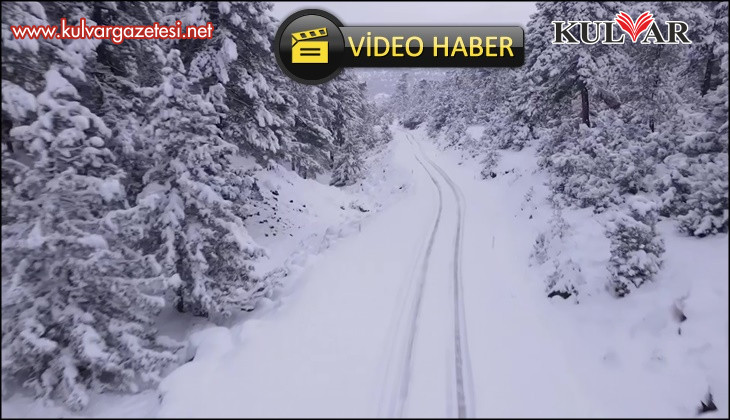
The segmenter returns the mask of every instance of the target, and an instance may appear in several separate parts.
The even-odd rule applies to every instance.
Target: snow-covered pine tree
[[[88,60],[94,60],[97,42],[38,39],[32,42],[4,40],[3,56],[3,124],[9,120],[9,130],[3,132],[2,263],[2,360],[3,392],[19,383],[42,397],[58,399],[71,409],[82,409],[88,402],[88,390],[136,391],[142,382],[155,382],[166,364],[176,361],[174,346],[163,345],[157,339],[152,317],[165,305],[162,294],[168,285],[154,260],[137,249],[134,229],[119,225],[118,220],[126,211],[126,194],[121,182],[126,173],[116,164],[116,157],[109,147],[112,133],[99,116],[90,110]],[[13,3],[3,5],[3,37],[7,36],[5,24],[45,24],[67,12],[70,19],[78,18],[78,9],[60,9],[57,4]],[[25,71],[22,63],[33,63],[33,72]]]
[[[482,166],[481,175],[483,179],[488,179],[492,178],[496,175],[495,171],[498,164],[499,164],[500,158],[499,152],[497,150],[493,145],[488,145],[484,147],[480,163]],[[480,140],[484,143],[490,143],[489,137],[483,136]]]
[[[387,108],[371,102],[367,106],[368,111],[364,118],[364,124],[368,127],[372,127],[372,141],[369,147],[379,149],[388,143],[393,140],[393,134],[390,129],[393,119],[392,114],[388,113]]]
[[[472,68],[467,68],[458,73],[454,80],[455,85],[457,90],[461,92],[469,92],[472,94],[464,94],[457,96],[456,109],[456,117],[464,119],[467,124],[475,124],[477,115],[481,106],[479,100],[479,96],[475,93],[480,91],[484,83],[483,74],[480,69]]]
[[[446,127],[443,136],[443,144],[447,147],[453,148],[460,147],[466,143],[474,140],[467,132],[468,125],[465,117],[458,116],[454,118]]]
[[[700,103],[705,119],[701,129],[691,134],[681,147],[683,152],[692,157],[686,181],[690,188],[685,199],[689,210],[678,217],[680,229],[688,234],[699,236],[728,231],[728,91],[728,2],[708,2],[705,6],[710,8],[712,28],[704,39],[708,42],[709,56],[701,89],[702,99]]]
[[[213,39],[193,42],[186,40],[176,41],[176,48],[180,49],[183,63],[189,70],[189,81],[203,93],[209,86],[220,83],[225,86],[225,100],[229,110],[221,123],[223,138],[239,147],[240,153],[253,155],[260,162],[265,163],[272,159],[288,160],[288,150],[293,134],[295,100],[289,92],[289,82],[277,67],[271,48],[275,27],[275,21],[271,14],[272,2],[178,2],[163,21],[170,21],[181,16],[184,25],[203,25],[211,21],[215,27]]]
[[[452,84],[447,81],[440,85],[432,98],[431,107],[429,111],[430,116],[426,125],[428,135],[435,138],[453,119],[456,100],[455,99],[456,95],[464,94],[461,92],[456,92]]]
[[[662,264],[661,257],[664,252],[664,245],[656,230],[656,224],[658,216],[655,203],[641,196],[636,196],[627,201],[628,209],[625,211],[619,211],[608,232],[608,236],[611,241],[611,255],[609,261],[609,268],[610,276],[607,287],[616,297],[623,297],[646,282],[651,281],[658,272]]]
[[[400,75],[400,76],[396,84],[394,92],[390,99],[390,107],[393,113],[399,116],[405,116],[406,112],[410,109],[410,106],[413,102],[411,94],[410,81],[410,77],[409,73],[405,72]]]
[[[354,136],[357,134],[349,129],[345,129],[345,144],[340,147],[336,155],[336,159],[330,184],[339,187],[354,184],[359,178],[362,171],[363,162],[362,158],[363,148],[362,144],[358,143],[358,139]]]
[[[620,204],[625,195],[649,190],[644,179],[653,168],[646,163],[649,159],[648,147],[636,130],[634,125],[626,122],[628,118],[625,112],[606,109],[595,114],[592,128],[581,126],[577,133],[573,134],[570,128],[554,131],[553,135],[559,134],[565,136],[566,140],[561,137],[553,138],[556,148],[545,158],[557,177],[553,182],[555,189],[582,207],[595,206],[595,211],[600,211],[612,204]]]
[[[295,134],[290,146],[288,155],[293,169],[297,171],[303,178],[312,177],[323,172],[331,167],[331,158],[334,148],[334,136],[328,128],[334,119],[333,110],[328,107],[330,99],[326,98],[322,89],[317,86],[309,86],[291,82],[291,90],[297,101],[294,130]]]
[[[703,236],[720,232],[726,232],[728,228],[728,204],[727,101],[727,82],[725,82],[703,97],[700,103],[705,112],[696,112],[689,114],[680,114],[672,121],[682,125],[685,132],[680,131],[676,138],[681,142],[663,162],[661,173],[656,183],[656,188],[662,200],[662,215],[678,218],[680,231],[695,236]]]
[[[158,255],[166,276],[179,279],[181,285],[176,291],[175,301],[178,310],[215,318],[230,315],[234,309],[250,310],[254,307],[259,296],[270,291],[265,283],[251,273],[251,260],[262,253],[249,236],[243,223],[248,195],[252,188],[251,177],[232,167],[230,159],[238,151],[235,146],[223,140],[219,124],[223,114],[227,109],[224,103],[224,88],[220,84],[212,86],[206,94],[192,93],[178,50],[172,49],[167,54],[163,64],[161,85],[148,91],[150,120],[141,135],[148,137],[153,165],[144,176],[146,187],[139,197],[139,204],[146,213],[146,230],[150,241],[159,247]]]
[[[615,79],[610,82],[611,95],[618,102],[638,134],[643,137],[658,130],[660,124],[664,123],[678,111],[677,107],[682,105],[682,92],[694,83],[689,82],[691,70],[686,66],[688,45],[645,44],[628,42],[623,47],[625,61],[620,63],[621,72],[613,75]],[[687,5],[676,2],[656,2],[649,4],[638,2],[636,3],[621,3],[622,10],[632,15],[638,15],[650,9],[657,23],[663,25],[665,19],[689,21]],[[661,150],[657,150],[657,161],[647,162],[652,166],[667,155],[661,156]],[[661,134],[656,137],[661,144]]]
[[[554,4],[538,4],[538,11],[528,25],[531,31],[535,31],[536,43],[531,43],[530,50],[526,55],[525,76],[545,88],[531,92],[531,99],[536,100],[540,107],[540,113],[533,116],[542,120],[554,118],[562,118],[567,109],[576,108],[580,111],[574,114],[579,123],[590,125],[590,118],[595,109],[606,107],[616,110],[621,104],[612,92],[611,80],[615,80],[620,70],[627,61],[625,48],[598,43],[593,45],[556,45],[551,43],[553,27],[551,20],[586,20],[593,21],[605,19],[615,14],[615,4],[584,2]]]
[[[702,237],[711,234],[728,231],[728,154],[704,154],[695,159],[689,168],[689,174],[685,179],[690,191],[686,196],[686,213],[681,214],[677,217],[680,230],[690,235]]]
[[[659,127],[657,135],[666,140],[661,143],[665,155],[655,187],[662,200],[662,214],[679,219],[679,229],[689,235],[700,236],[728,231],[728,223],[728,59],[727,2],[703,2],[684,12],[697,26],[686,61],[695,65],[686,68],[685,77],[695,81],[682,90],[682,95],[676,106],[677,111],[668,122]]]
[[[136,196],[142,189],[142,176],[150,164],[149,155],[143,152],[145,139],[140,139],[137,135],[146,117],[142,88],[160,84],[159,60],[155,55],[155,45],[164,44],[159,40],[125,40],[121,45],[103,41],[98,47],[96,64],[92,72],[100,100],[96,108],[98,114],[112,131],[112,137],[109,146],[118,158],[117,163],[123,167],[127,175],[123,182],[128,195],[132,197]],[[128,2],[90,2],[92,20],[99,25],[147,25],[158,20],[163,5],[153,2],[135,4]]]
[[[588,131],[579,131],[579,125],[593,126],[591,118],[602,109],[617,109],[621,105],[612,93],[611,81],[616,79],[616,73],[627,62],[624,48],[614,45],[552,45],[553,20],[601,20],[615,13],[614,5],[582,2],[554,4],[548,3],[537,3],[538,11],[528,24],[528,31],[535,34],[536,41],[530,45],[524,68],[524,99],[534,111],[524,113],[531,130],[537,128],[547,132],[542,137],[545,141],[540,150],[544,166],[553,170],[553,164],[563,160],[550,158],[557,153],[567,154],[579,154],[591,160],[598,157],[589,150],[581,151],[579,143],[591,148],[595,146],[590,142],[583,142],[581,137]],[[561,178],[569,175],[565,172],[568,166],[562,166],[558,171]]]
[[[422,122],[428,118],[430,104],[428,100],[432,88],[426,79],[421,79],[416,83],[411,92],[409,92],[410,95],[409,100],[410,106],[403,110],[402,124],[406,128],[413,129],[419,126]]]
[[[376,140],[372,125],[367,123],[371,112],[370,106],[365,97],[366,86],[352,72],[344,72],[330,83],[329,90],[337,98],[334,124],[332,130],[335,136],[335,142],[336,146],[333,173],[330,184],[337,186],[350,185],[358,179],[362,170],[363,154],[365,150],[373,145]]]
[[[685,47],[687,52],[684,64],[688,69],[685,75],[686,87],[704,96],[722,83],[722,70],[724,54],[722,46],[727,44],[728,36],[728,3],[721,1],[692,1],[678,4],[670,3],[661,7],[670,9],[672,16],[687,22],[692,29],[689,35],[692,44]]]

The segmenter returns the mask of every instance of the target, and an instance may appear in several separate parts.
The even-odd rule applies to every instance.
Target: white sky
[[[535,4],[530,2],[394,2],[274,2],[273,13],[279,20],[283,20],[295,11],[308,8],[315,8],[330,12],[346,25],[426,25],[488,25],[492,24],[505,25],[517,25],[526,26],[530,15],[536,11]]]

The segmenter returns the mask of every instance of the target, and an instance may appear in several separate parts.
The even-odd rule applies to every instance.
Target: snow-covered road
[[[463,199],[461,191],[445,172],[426,155],[410,133],[405,133],[408,143],[413,149],[415,159],[432,184],[435,191],[435,217],[424,252],[418,259],[418,272],[413,276],[407,297],[409,304],[402,306],[405,316],[401,313],[395,320],[405,320],[396,327],[395,333],[390,337],[392,351],[387,369],[388,381],[382,389],[383,397],[380,404],[381,414],[388,417],[402,416],[407,406],[410,411],[427,416],[436,412],[453,413],[465,418],[471,411],[472,385],[462,293],[461,256],[463,229]],[[440,377],[427,376],[433,369],[434,360],[413,358],[416,349],[440,347],[449,342],[453,343],[453,348],[446,347],[447,357],[453,360],[452,366],[440,372]],[[433,306],[422,310],[423,296],[428,284],[428,290],[438,290],[432,298]],[[431,322],[422,321],[422,312],[435,315],[439,318]],[[451,330],[440,328],[440,333],[435,333],[431,327],[443,324],[450,326]],[[452,307],[450,323],[445,323],[439,319],[448,319],[449,313],[445,311]],[[409,395],[412,381],[415,395]],[[438,405],[425,404],[420,401],[429,401]],[[414,365],[415,360],[420,360],[421,366]],[[437,253],[433,252],[438,239]],[[446,392],[447,398],[439,397]],[[445,289],[448,285],[452,290]]]
[[[342,240],[315,260],[279,308],[259,318],[246,321],[234,329],[216,328],[205,330],[194,361],[178,369],[164,380],[161,416],[323,416],[421,416],[577,415],[590,413],[559,347],[545,330],[538,313],[528,304],[531,298],[545,300],[531,287],[525,287],[524,262],[534,232],[514,230],[514,223],[504,223],[510,215],[484,193],[484,187],[470,173],[444,157],[426,139],[399,130],[393,149],[395,162],[412,173],[411,193],[364,224],[361,232]]]

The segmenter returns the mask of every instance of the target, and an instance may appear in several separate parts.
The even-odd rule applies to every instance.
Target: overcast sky
[[[526,26],[530,15],[536,11],[535,4],[530,2],[348,2],[274,2],[274,15],[281,21],[294,12],[302,9],[311,8],[321,9],[329,12],[340,19],[344,25],[417,25],[421,24],[436,25],[486,25],[493,24]]]

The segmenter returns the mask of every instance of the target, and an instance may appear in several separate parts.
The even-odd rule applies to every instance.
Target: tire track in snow
[[[438,204],[437,215],[432,228],[424,255],[420,258],[421,264],[414,291],[415,295],[407,325],[406,338],[402,355],[400,357],[400,372],[395,380],[397,383],[392,391],[386,385],[385,390],[389,397],[394,399],[388,403],[384,409],[387,417],[402,417],[404,409],[408,396],[411,379],[413,355],[417,333],[423,294],[431,255],[443,212],[443,193],[441,187],[432,173],[418,156],[412,141],[408,139],[409,143],[414,147],[414,157],[426,172],[438,192]],[[381,413],[384,405],[381,400]],[[397,339],[396,335],[393,340]]]
[[[465,313],[463,299],[463,286],[461,264],[465,211],[463,192],[444,170],[430,159],[423,151],[418,143],[416,143],[421,153],[430,166],[437,171],[449,186],[456,199],[457,207],[457,224],[453,259],[454,293],[453,297],[454,311],[454,362],[456,386],[457,416],[462,418],[473,415],[473,384],[471,364],[468,347]],[[408,139],[413,142],[412,138]]]

